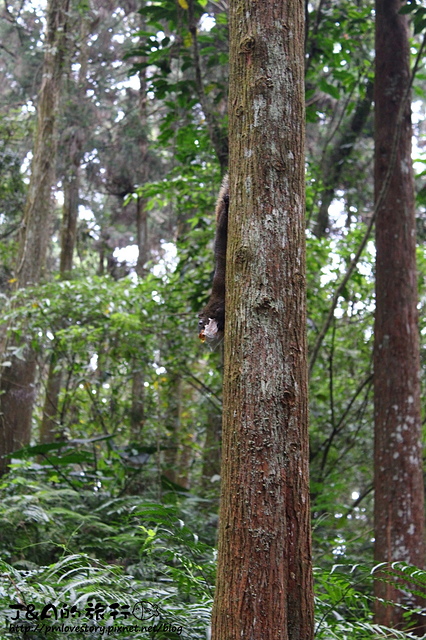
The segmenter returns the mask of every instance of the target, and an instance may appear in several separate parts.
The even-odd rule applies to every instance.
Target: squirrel
[[[206,341],[210,344],[215,345],[219,344],[222,340],[224,335],[225,315],[225,288],[226,266],[227,238],[229,199],[229,178],[227,174],[223,180],[216,205],[216,232],[214,244],[215,267],[212,286],[212,291],[208,303],[199,314],[198,331],[199,329],[199,337],[202,342]]]

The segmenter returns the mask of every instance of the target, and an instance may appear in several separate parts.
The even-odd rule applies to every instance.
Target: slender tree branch
[[[16,54],[14,53],[5,46],[6,45],[0,44],[0,48],[4,50],[7,53],[13,58],[16,59]]]
[[[349,413],[355,401],[359,395],[367,385],[370,385],[373,379],[373,374],[369,374],[366,379],[361,382],[349,402],[346,408],[343,412],[336,426],[337,430],[341,430],[342,424]]]
[[[16,225],[15,225],[12,227],[7,231],[2,234],[0,234],[0,240],[2,240],[11,235],[20,229],[21,225],[21,222],[20,222]]]
[[[188,367],[184,367],[185,374],[189,376],[195,382],[188,381],[189,384],[198,391],[202,390],[204,392],[205,396],[209,402],[213,405],[216,410],[220,411],[222,404],[221,399],[206,385],[200,380],[190,371]],[[212,396],[217,401],[217,405],[212,399]]]
[[[348,404],[337,423],[333,428],[330,434],[315,454],[311,456],[311,462],[321,450],[324,446],[324,451],[321,464],[321,472],[323,473],[332,444],[336,436],[338,436],[344,428],[344,421],[357,398],[366,386],[370,384],[373,379],[373,375],[371,373],[365,380],[361,382]],[[366,397],[368,396],[368,391]]]

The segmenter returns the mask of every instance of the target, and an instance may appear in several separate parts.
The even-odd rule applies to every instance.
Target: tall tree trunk
[[[72,73],[71,67],[69,71],[70,87],[68,91],[69,100],[73,111],[70,123],[67,144],[67,164],[63,181],[64,201],[62,219],[60,265],[60,275],[62,279],[69,279],[71,275],[76,238],[80,187],[80,167],[82,159],[85,134],[81,110],[85,101],[87,77],[88,49],[88,37],[89,23],[87,14],[81,18],[80,53],[78,61],[80,65],[77,83],[71,81]],[[56,348],[52,355],[49,366],[42,420],[40,428],[40,443],[49,443],[61,436],[60,426],[57,421],[59,401],[59,396],[62,380],[62,372],[58,367],[59,359]],[[68,62],[71,63],[71,55]]]
[[[411,154],[411,113],[408,95],[410,80],[408,26],[407,17],[399,14],[401,0],[376,0],[375,151],[375,185],[376,203],[380,201],[376,223],[376,306],[374,355],[375,445],[374,461],[375,471],[375,563],[402,561],[424,567],[424,495],[422,471],[419,342],[417,322],[417,292],[414,187]],[[375,597],[399,603],[421,604],[416,596],[399,590],[397,582],[375,582]],[[393,627],[403,627],[403,609],[375,602],[375,619],[379,623]],[[417,632],[422,635],[426,630],[425,622],[419,622]]]
[[[307,374],[305,324],[304,129],[304,7],[302,2],[230,0],[230,209],[228,230],[222,476],[217,583],[212,622],[212,640],[311,640],[313,636],[313,607],[308,472]]]
[[[52,189],[54,182],[57,141],[56,132],[56,124],[63,66],[63,59],[66,41],[66,29],[69,5],[69,0],[50,0],[47,10],[47,29],[41,88],[38,103],[37,125],[30,180],[20,241],[18,264],[16,273],[17,287],[22,288],[38,283],[43,271],[50,232],[50,226],[52,207]],[[31,435],[31,425],[32,407],[34,397],[36,364],[34,352],[27,346],[24,355],[24,359],[12,358],[11,367],[3,367],[0,385],[0,473],[4,473],[7,463],[7,456],[14,450],[28,443]]]

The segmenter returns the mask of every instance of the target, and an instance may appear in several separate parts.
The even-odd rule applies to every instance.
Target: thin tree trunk
[[[81,160],[81,141],[75,140],[79,132],[74,133],[70,142],[70,157],[71,165],[69,175],[64,178],[64,202],[61,240],[60,275],[62,279],[68,279],[71,275],[76,237],[76,232],[78,213],[79,191],[79,167]],[[59,402],[59,395],[61,387],[62,373],[57,367],[58,363],[58,355],[56,350],[53,354],[50,362],[46,388],[46,393],[42,421],[40,427],[40,442],[45,443],[53,442],[58,433],[57,414]]]
[[[16,274],[18,288],[24,288],[38,283],[43,271],[49,238],[52,207],[52,188],[54,184],[57,142],[56,124],[63,66],[63,60],[66,43],[66,29],[69,5],[69,0],[50,0],[47,10],[47,29],[41,88],[39,96],[36,134],[28,193],[21,236],[18,263]],[[10,367],[3,367],[0,385],[0,473],[4,473],[8,461],[6,457],[14,450],[30,442],[32,407],[34,397],[36,365],[35,357],[31,349],[27,347],[23,360],[13,357]]]
[[[64,199],[61,240],[60,273],[62,279],[66,279],[70,278],[73,264],[73,258],[76,241],[76,234],[78,214],[80,183],[80,165],[82,157],[82,131],[77,129],[73,133],[69,145],[69,173],[64,178]]]
[[[313,636],[313,607],[308,472],[307,378],[305,320],[304,133],[304,2],[230,0],[230,208],[228,229],[222,475],[217,581],[212,623],[212,640],[311,640]]]
[[[62,219],[60,265],[60,275],[63,280],[71,278],[76,240],[80,186],[80,168],[83,152],[82,152],[85,135],[84,124],[81,120],[81,110],[85,100],[87,76],[88,48],[88,30],[89,24],[87,16],[83,16],[81,24],[80,51],[79,62],[80,66],[76,88],[73,83],[68,92],[70,98],[71,106],[74,110],[69,129],[69,135],[67,147],[68,151],[67,157],[68,161],[63,181],[64,201]],[[60,434],[60,426],[57,419],[62,378],[62,373],[58,366],[58,354],[55,347],[49,366],[42,420],[40,427],[40,443],[49,443],[55,440]],[[79,117],[75,117],[78,111]]]
[[[131,399],[131,410],[130,414],[131,424],[130,436],[132,442],[140,443],[142,439],[142,435],[145,422],[145,405],[144,401],[145,397],[144,380],[144,370],[140,368],[140,362],[135,359],[133,365]]]
[[[141,130],[141,134],[139,142],[140,154],[140,162],[142,170],[142,184],[148,181],[148,142],[147,129],[148,123],[147,118],[148,114],[147,109],[147,91],[146,68],[139,72],[139,80],[140,84],[139,91],[139,109]],[[148,235],[146,203],[146,199],[139,196],[137,200],[137,211],[136,224],[137,230],[138,258],[136,268],[136,273],[142,278],[145,274],[145,266],[148,259]],[[145,22],[142,20],[141,29],[145,29]]]
[[[138,256],[136,267],[135,269],[137,274],[142,277],[146,274],[146,270],[145,266],[148,258],[148,234],[147,221],[146,200],[138,195],[137,201],[136,220],[137,234]]]
[[[194,450],[192,445],[193,439],[191,435],[187,433],[185,437],[186,442],[180,444],[178,452],[177,469],[177,482],[179,486],[189,489],[191,484],[191,463],[193,459],[193,454]]]
[[[417,283],[413,169],[411,157],[411,112],[408,97],[410,77],[408,27],[407,17],[399,14],[402,3],[398,0],[376,0],[375,153],[375,192],[377,201],[384,187],[386,189],[382,205],[378,208],[376,223],[376,303],[374,359],[375,429],[375,451],[374,456],[375,482],[375,563],[402,561],[424,568],[424,495],[422,471],[419,340],[417,321]],[[412,605],[425,604],[414,594],[408,594],[409,586],[397,582],[376,580],[375,597]],[[375,622],[392,627],[404,627],[403,609],[375,602]],[[417,620],[417,631],[421,636],[426,630],[425,622]],[[399,138],[395,151],[392,146],[397,134]]]
[[[134,360],[133,366],[131,396],[131,439],[135,442],[141,441],[145,420],[145,390],[144,386],[145,372],[141,359]],[[145,183],[148,179],[148,143],[147,128],[148,124],[146,67],[139,72],[139,109],[141,132],[139,143],[140,153],[140,161],[143,175],[142,182]],[[138,256],[135,272],[142,279],[146,274],[146,265],[148,258],[148,220],[145,197],[137,196],[136,221]],[[145,19],[141,16],[141,32],[146,29]],[[143,57],[142,62],[147,61]]]

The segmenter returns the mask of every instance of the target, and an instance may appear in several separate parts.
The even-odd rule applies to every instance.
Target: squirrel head
[[[204,316],[200,313],[198,324],[199,338],[202,342],[206,342],[211,345],[215,346],[221,342],[223,338],[223,328],[220,327],[216,319]]]

